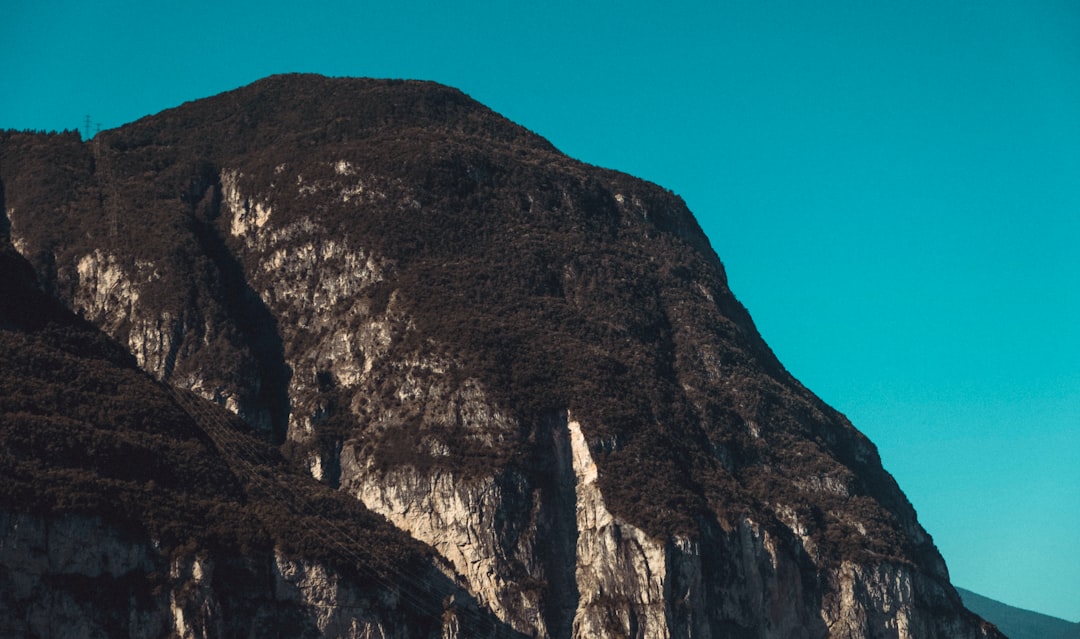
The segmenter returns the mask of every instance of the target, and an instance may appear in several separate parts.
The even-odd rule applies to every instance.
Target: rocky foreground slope
[[[542,637],[995,637],[1001,635],[963,607],[931,540],[867,439],[788,374],[758,335],[748,314],[729,291],[721,263],[682,200],[653,184],[570,160],[545,141],[451,89],[428,83],[280,76],[152,116],[83,142],[74,134],[3,133],[0,143],[3,206],[14,247],[30,261],[45,291],[113,337],[156,379],[215,402],[240,416],[296,466],[374,511],[439,554],[478,604],[514,631]]]

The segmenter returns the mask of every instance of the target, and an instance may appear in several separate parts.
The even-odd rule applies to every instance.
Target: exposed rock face
[[[443,636],[443,629],[431,629],[406,614],[394,614],[395,600],[372,596],[321,563],[286,558],[282,555],[213,557],[203,551],[169,558],[149,540],[133,538],[102,522],[99,518],[73,515],[45,518],[0,511],[0,593],[0,632],[5,637],[123,637],[140,638],[177,637],[186,639],[256,635],[286,637],[314,636],[339,638]]]
[[[156,602],[150,603],[149,588],[139,593],[140,583],[164,563],[148,545],[132,544],[96,519],[70,516],[51,521],[36,517],[0,512],[0,563],[5,569],[0,575],[0,632],[5,636],[107,636],[110,625],[127,624],[131,637],[158,637],[164,635],[171,622],[167,595],[159,595]],[[93,602],[94,590],[107,583],[108,596],[124,606],[110,606],[111,610],[103,611],[100,602]]]
[[[567,425],[575,484],[577,542],[576,555],[577,559],[576,578],[580,598],[574,621],[575,636],[626,636],[667,637],[664,593],[667,563],[665,548],[636,527],[615,519],[607,509],[597,482],[598,472],[579,424],[569,419]],[[613,610],[611,602],[621,604]]]
[[[33,263],[47,290],[127,346],[150,374],[222,404],[251,423],[318,479],[349,494],[443,556],[473,597],[516,631],[542,637],[994,637],[996,632],[962,607],[934,545],[865,437],[792,378],[776,360],[729,289],[720,262],[683,202],[657,186],[572,161],[535,136],[449,89],[435,85],[290,76],[273,78],[100,134],[93,142],[6,134],[0,168],[13,242]],[[293,585],[282,591],[302,600],[326,589],[317,567],[277,563]],[[347,617],[332,609],[315,623],[321,632],[339,632]],[[66,174],[37,170],[38,157],[68,157]],[[193,615],[214,618],[212,597]],[[460,629],[458,616],[449,613],[444,630]]]
[[[444,574],[446,569],[430,552],[348,497],[290,469],[272,448],[245,433],[242,421],[192,395],[170,392],[136,369],[129,353],[39,291],[31,268],[0,236],[0,454],[0,634],[4,637],[431,637],[513,635]]]

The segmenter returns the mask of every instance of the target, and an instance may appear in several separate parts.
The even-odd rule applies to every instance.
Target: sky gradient
[[[464,3],[280,2],[97,2],[4,0],[0,30],[0,128],[56,130],[82,128],[86,114],[105,129],[280,72],[428,79],[450,84],[546,138],[572,157],[655,181],[685,198],[727,268],[731,287],[753,316],[763,336],[793,374],[870,436],[947,560],[955,584],[1016,606],[1080,622],[1080,153],[1080,4],[1069,0],[859,0],[730,0],[661,3],[598,1],[527,3],[482,1]]]

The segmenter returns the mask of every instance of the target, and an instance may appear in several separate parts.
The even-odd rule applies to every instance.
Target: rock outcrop
[[[728,288],[722,265],[682,200],[656,185],[570,160],[539,138],[451,89],[428,83],[281,76],[140,120],[82,143],[75,137],[4,134],[0,167],[12,237],[51,293],[129,348],[145,371],[232,410],[318,480],[363,504],[439,553],[473,598],[516,632],[543,637],[995,637],[997,632],[963,608],[931,539],[865,437],[789,375],[759,336],[748,314]],[[278,570],[301,584],[319,570],[289,565]],[[318,628],[344,627],[344,616],[332,610]],[[323,587],[297,585],[283,590],[303,599]],[[42,171],[39,158],[64,158]]]
[[[434,614],[425,619],[398,599],[409,594],[391,591],[376,594],[323,563],[287,557],[279,553],[239,553],[216,557],[204,551],[168,555],[151,540],[135,538],[91,516],[67,515],[46,518],[0,511],[0,593],[0,632],[5,637],[175,637],[186,639],[233,636],[366,638],[470,636],[461,631],[487,633],[468,618],[464,625]],[[497,627],[489,622],[487,632]]]
[[[187,638],[244,636],[409,637],[423,634],[422,624],[413,625],[407,616],[388,614],[393,607],[364,593],[324,565],[276,557],[228,556],[218,560],[203,553],[182,554],[170,559],[149,540],[133,538],[95,517],[72,515],[46,518],[0,511],[0,564],[5,567],[0,583],[4,596],[0,611],[0,632],[6,637],[174,637]],[[253,581],[239,589],[235,588],[249,578]]]

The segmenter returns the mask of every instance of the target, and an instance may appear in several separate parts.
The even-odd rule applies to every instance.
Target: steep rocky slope
[[[0,173],[13,243],[30,260],[48,292],[126,345],[146,372],[232,409],[320,481],[351,495],[445,557],[476,598],[517,631],[551,637],[993,637],[997,633],[963,608],[934,545],[867,439],[784,371],[728,288],[722,266],[683,201],[658,186],[571,160],[534,135],[449,88],[427,83],[281,76],[158,114],[83,142],[75,135],[3,134]]]
[[[289,469],[274,449],[253,437],[235,417],[208,402],[157,384],[136,368],[129,353],[38,290],[30,266],[0,236],[0,496],[0,637],[382,637],[513,636],[449,579],[429,551],[347,497]]]

